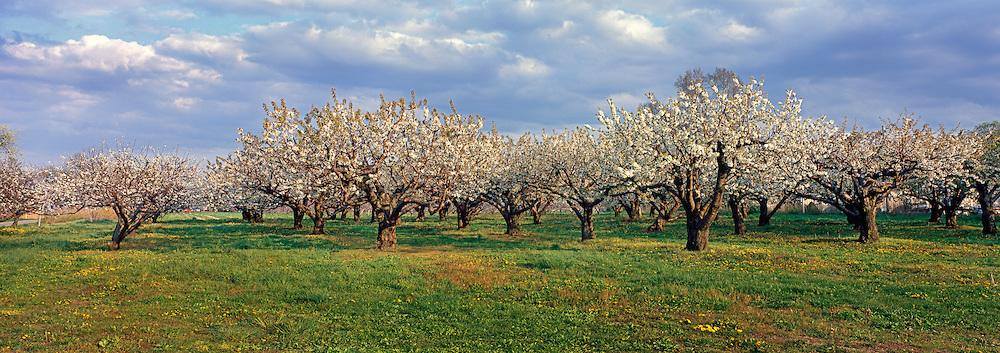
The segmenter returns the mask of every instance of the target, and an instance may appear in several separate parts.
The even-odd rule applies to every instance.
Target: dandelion
[[[705,332],[714,333],[720,330],[720,327],[708,324],[698,324],[700,325],[693,326],[693,328],[699,331]]]

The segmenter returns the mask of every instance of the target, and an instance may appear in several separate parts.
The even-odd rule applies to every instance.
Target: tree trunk
[[[706,249],[708,241],[709,227],[704,225],[695,218],[698,218],[693,215],[688,214],[686,223],[687,233],[687,237],[686,250],[693,251],[701,251]]]
[[[949,206],[944,208],[944,210],[946,221],[945,226],[948,228],[958,228],[958,208]]]
[[[666,223],[665,218],[659,214],[654,216],[651,224],[647,227],[646,232],[652,233],[657,232],[662,232]]]
[[[356,205],[352,207],[353,218],[353,222],[356,224],[360,222],[361,216],[361,207],[360,205]]]
[[[250,210],[248,211],[249,215],[249,222],[253,224],[261,223],[263,222],[264,212],[260,210]]]
[[[417,208],[417,212],[416,221],[420,222],[425,220],[426,218],[426,212],[427,206],[423,205],[421,205]]]
[[[771,216],[767,198],[759,198],[758,201],[759,210],[758,225],[761,227],[768,226],[770,223]]]
[[[626,206],[625,210],[627,214],[629,222],[634,222],[642,220],[642,203],[638,195],[634,194],[627,201],[629,205]]]
[[[446,218],[451,206],[451,204],[447,202],[445,202],[440,208],[438,211],[439,221],[444,221]]]
[[[675,200],[667,210],[663,217],[664,222],[670,222],[674,220],[676,211],[680,208],[680,203],[676,201]]]
[[[293,218],[293,229],[294,229],[298,230],[303,228],[303,226],[304,212],[301,210],[297,208],[292,208]]]
[[[862,227],[864,215],[862,214],[854,214],[845,212],[848,222],[852,225],[852,229],[860,231]]]
[[[940,202],[930,202],[930,216],[928,222],[932,224],[939,224],[943,211]]]
[[[395,249],[397,244],[396,229],[398,222],[398,220],[387,217],[383,217],[384,219],[380,220],[378,226],[377,248],[380,250],[391,250]]]
[[[313,228],[311,234],[316,235],[320,235],[325,234],[325,224],[326,218],[321,215],[315,216],[317,217],[310,216],[313,222]]]
[[[116,226],[113,232],[112,238],[111,242],[108,243],[110,250],[119,250],[121,242],[129,235],[132,233],[132,226],[130,226],[128,221],[119,220],[116,224]]]
[[[521,234],[520,227],[520,214],[516,214],[509,212],[501,212],[505,222],[506,228],[505,234],[513,236]]]
[[[746,211],[741,201],[734,198],[730,198],[728,202],[729,206],[731,210],[734,227],[734,235],[746,235],[746,228],[745,221]]]
[[[541,212],[538,207],[537,205],[531,208],[530,211],[532,218],[533,224],[540,224],[542,223],[541,218]]]
[[[577,216],[581,223],[581,241],[585,241],[594,239],[593,211],[594,207],[593,205],[582,205],[578,211],[575,207],[573,210]]]
[[[859,217],[860,225],[858,230],[860,234],[858,241],[862,243],[877,243],[879,240],[879,232],[876,221],[878,210],[877,202],[867,206],[863,210],[861,217]]]
[[[981,183],[976,183],[975,188],[977,192],[977,200],[980,206],[981,214],[982,234],[996,234],[997,231],[994,220],[994,214],[992,198],[988,185]]]
[[[625,197],[625,198],[621,204],[622,207],[626,213],[627,217],[626,222],[635,222],[641,220],[642,216],[642,205],[637,195],[632,194]]]
[[[457,224],[457,229],[463,229],[469,226],[475,207],[472,203],[464,201],[459,202],[455,202],[454,204],[456,212]]]

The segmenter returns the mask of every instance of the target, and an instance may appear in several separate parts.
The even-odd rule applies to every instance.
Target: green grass
[[[104,250],[113,223],[84,221],[17,230],[0,229],[0,352],[68,351],[81,352],[474,351],[749,351],[999,351],[1000,339],[1000,253],[997,238],[981,237],[971,217],[956,231],[924,224],[924,216],[880,216],[883,243],[870,247],[853,243],[855,235],[838,215],[779,215],[770,228],[752,230],[747,237],[730,236],[727,218],[715,225],[708,252],[683,252],[682,224],[672,224],[660,235],[642,232],[646,224],[619,223],[609,215],[600,215],[597,241],[579,243],[575,218],[565,214],[550,215],[542,225],[525,224],[526,236],[512,238],[502,235],[502,221],[488,216],[462,231],[453,230],[452,222],[408,222],[399,229],[400,245],[396,252],[375,251],[373,225],[330,222],[329,235],[313,236],[287,229],[290,221],[286,215],[269,215],[264,225],[243,224],[235,214],[179,214],[142,229],[116,253]]]

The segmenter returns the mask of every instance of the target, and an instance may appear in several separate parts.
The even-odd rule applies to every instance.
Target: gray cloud
[[[453,98],[463,112],[481,113],[509,132],[591,123],[608,96],[628,105],[639,103],[647,90],[670,95],[674,78],[686,68],[727,66],[744,75],[763,75],[776,98],[789,88],[799,91],[808,114],[850,118],[868,126],[909,109],[933,123],[970,127],[1000,113],[1000,5],[989,2],[940,3],[825,1],[724,2],[707,5],[697,1],[647,2],[510,1],[506,2],[400,1],[389,5],[353,0],[183,1],[173,4],[139,0],[112,0],[96,3],[59,0],[0,2],[0,91],[0,122],[12,125],[21,135],[22,150],[33,161],[42,162],[106,141],[120,140],[182,149],[193,155],[207,156],[232,147],[235,128],[259,126],[262,102],[283,98],[302,108],[325,102],[330,88],[365,105],[376,105],[378,94],[402,95],[412,89],[443,107]]]

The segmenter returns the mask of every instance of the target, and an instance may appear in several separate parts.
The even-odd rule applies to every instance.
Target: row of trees
[[[365,207],[378,227],[377,248],[392,249],[397,244],[396,229],[406,212],[416,212],[419,220],[432,213],[444,218],[453,207],[460,229],[487,205],[505,220],[506,234],[518,235],[523,214],[530,213],[536,219],[556,202],[564,203],[579,219],[581,240],[594,239],[593,216],[601,209],[625,210],[633,220],[643,204],[651,205],[654,215],[650,230],[657,231],[680,210],[687,228],[687,250],[706,249],[711,227],[725,207],[732,213],[736,233],[745,233],[748,204],[755,201],[760,211],[758,224],[764,226],[787,199],[801,198],[823,202],[843,212],[864,243],[878,242],[877,212],[889,195],[905,193],[927,201],[934,221],[944,213],[947,225],[952,227],[965,199],[975,191],[982,211],[984,233],[994,233],[993,204],[1000,195],[997,124],[985,124],[972,131],[935,129],[919,123],[910,115],[884,121],[879,129],[840,126],[823,117],[803,117],[800,99],[790,90],[777,104],[769,99],[760,80],[742,80],[729,70],[719,69],[707,76],[695,69],[678,78],[676,96],[662,100],[650,94],[648,102],[631,111],[609,101],[609,110],[597,113],[601,125],[510,137],[484,127],[483,117],[459,114],[456,108],[437,110],[415,95],[397,100],[382,99],[377,109],[366,111],[333,93],[331,103],[301,112],[280,101],[263,106],[266,116],[259,132],[238,131],[239,149],[210,163],[201,173],[190,160],[171,155],[130,149],[96,150],[74,156],[61,165],[33,172],[5,165],[3,179],[20,180],[6,170],[22,170],[25,177],[4,190],[4,204],[25,205],[18,212],[5,205],[4,214],[110,206],[119,218],[111,246],[115,248],[138,227],[165,212],[192,207],[239,210],[247,221],[260,222],[265,211],[285,206],[292,211],[294,228],[302,228],[304,217],[312,219],[312,234],[324,234],[326,220],[352,212],[356,221]],[[33,201],[14,201],[18,191]]]

